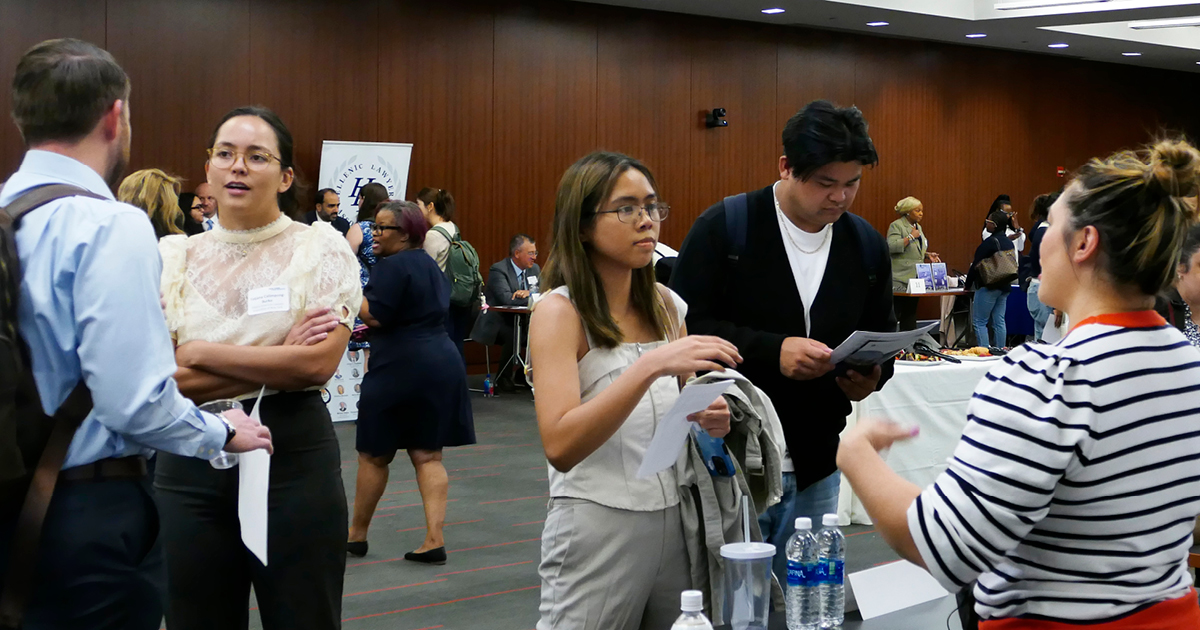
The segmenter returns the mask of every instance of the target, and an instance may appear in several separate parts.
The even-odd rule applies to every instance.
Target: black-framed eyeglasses
[[[634,205],[630,205],[622,206],[612,210],[599,211],[595,214],[602,214],[613,213],[617,215],[618,220],[624,223],[634,223],[639,220],[643,211],[647,214],[652,221],[659,222],[663,221],[669,215],[670,207],[668,204],[654,202],[644,206]]]
[[[395,230],[400,231],[403,229],[399,226],[385,225],[374,224],[371,228],[371,233],[380,235],[386,230]]]

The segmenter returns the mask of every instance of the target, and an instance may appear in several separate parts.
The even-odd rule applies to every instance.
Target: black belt
[[[59,481],[67,482],[100,481],[122,479],[138,479],[143,478],[148,474],[147,459],[142,456],[133,456],[118,458],[108,458],[91,463],[62,470],[59,475]]]

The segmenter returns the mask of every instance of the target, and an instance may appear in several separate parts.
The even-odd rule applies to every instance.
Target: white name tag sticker
[[[290,294],[288,286],[273,286],[252,289],[247,292],[247,315],[252,316],[277,312],[287,312],[290,307]]]

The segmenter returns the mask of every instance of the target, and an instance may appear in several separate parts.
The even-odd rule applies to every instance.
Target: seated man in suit
[[[304,223],[311,225],[317,221],[328,222],[344,236],[350,228],[350,222],[339,214],[340,199],[336,191],[331,188],[325,188],[316,193],[314,201],[315,208],[304,216]]]
[[[525,234],[518,234],[510,240],[510,257],[496,263],[490,267],[485,287],[485,295],[489,306],[521,307],[531,305],[530,292],[536,293],[540,268],[536,262],[538,252],[533,238]],[[514,334],[513,325],[521,325],[523,333],[527,331],[528,316],[505,314],[499,317],[494,314],[489,314],[497,328],[497,338],[502,344],[501,367],[506,366],[514,355]],[[513,371],[509,368],[498,375],[497,386],[503,391],[512,391],[518,383],[524,384],[524,375],[520,373],[514,381]]]

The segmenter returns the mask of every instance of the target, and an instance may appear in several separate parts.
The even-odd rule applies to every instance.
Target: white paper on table
[[[271,456],[265,449],[238,454],[239,483],[238,512],[242,540],[247,548],[266,566],[267,562],[267,528],[268,496]],[[260,422],[260,409],[262,397],[266,386],[260,392],[250,416],[254,420]]]
[[[909,562],[901,560],[848,575],[860,613],[864,621],[923,603],[950,595],[928,572]]]
[[[690,384],[684,387],[675,403],[660,421],[637,473],[638,479],[643,479],[662,471],[675,464],[686,441],[691,426],[686,417],[707,408],[732,385],[733,380],[699,384]]]
[[[909,331],[891,333],[862,331],[856,331],[833,351],[830,360],[836,365],[848,360],[853,363],[867,365],[875,365],[881,363],[912,344],[923,335],[938,327],[941,323],[935,322],[924,327]]]

